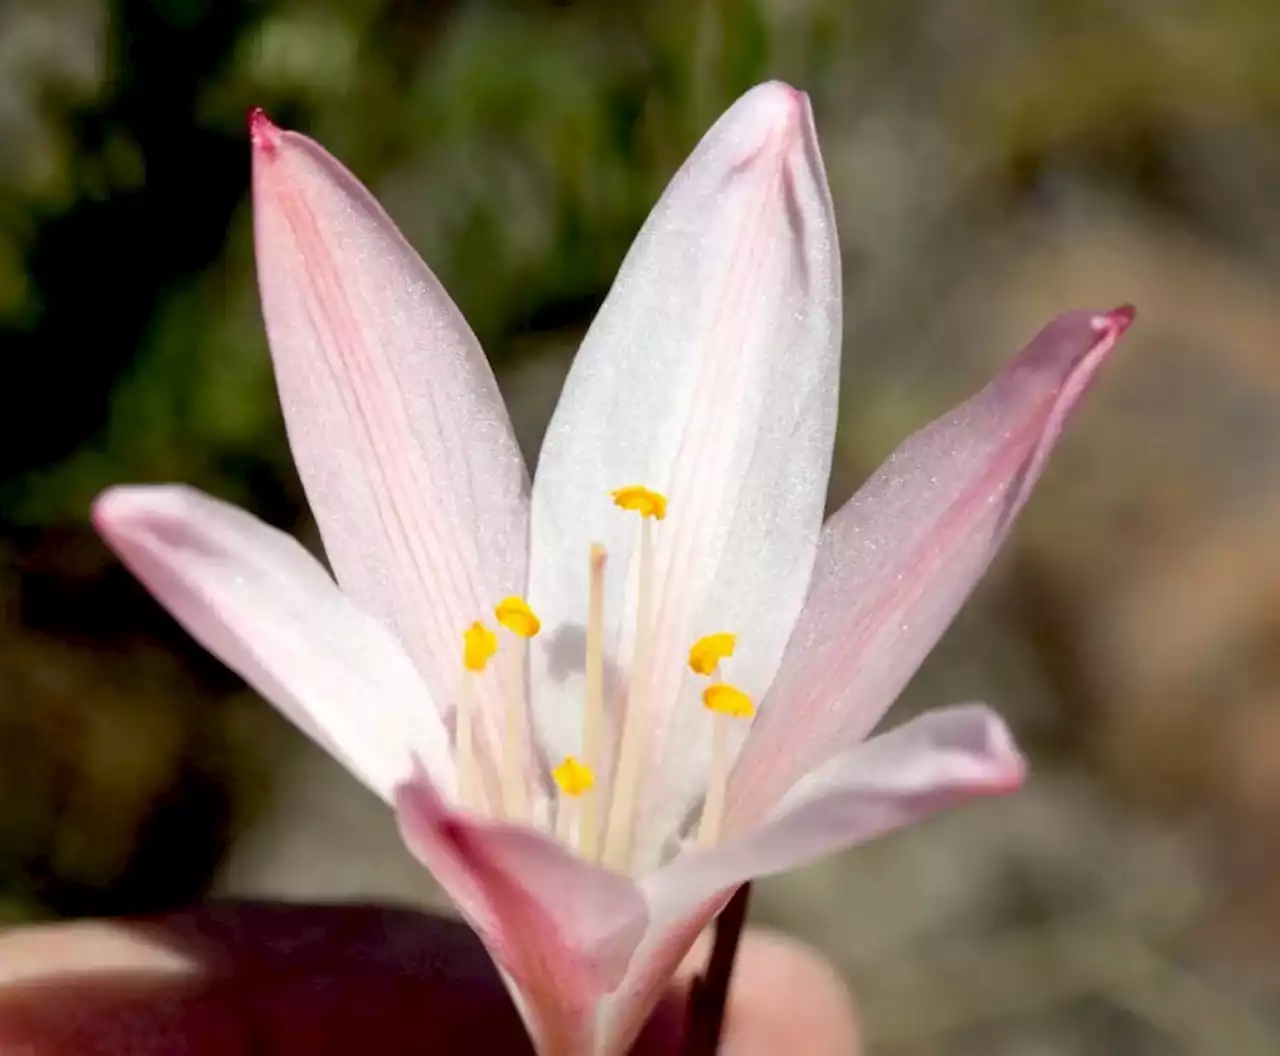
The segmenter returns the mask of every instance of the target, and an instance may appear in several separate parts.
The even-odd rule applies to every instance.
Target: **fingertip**
[[[860,1026],[848,987],[836,969],[816,952],[796,940],[771,932],[751,932],[744,938],[733,977],[721,1050],[725,1056],[758,1056],[781,1053],[797,1056],[846,1056],[862,1051]]]

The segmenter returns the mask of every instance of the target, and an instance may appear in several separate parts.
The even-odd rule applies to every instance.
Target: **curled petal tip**
[[[1024,784],[1029,774],[1029,765],[1022,756],[1018,756],[1016,763],[1010,770],[1005,783],[997,787],[997,791],[1002,793],[1016,791]]]
[[[986,784],[985,789],[989,794],[1000,795],[1017,791],[1025,782],[1029,773],[1029,765],[1025,757],[1011,743],[1009,751],[998,770]]]
[[[770,104],[780,116],[784,116],[789,120],[802,115],[808,107],[808,97],[806,93],[782,81],[775,80],[761,84],[757,90]]]
[[[266,157],[274,157],[278,149],[280,133],[280,129],[272,122],[261,107],[255,107],[250,111],[249,118],[250,135],[253,146]]]
[[[974,787],[973,792],[977,797],[991,797],[1007,795],[1018,791],[1023,785],[1028,775],[1028,768],[1024,760],[1019,758],[1016,765],[1010,766],[1008,770],[985,781]]]
[[[157,538],[163,536],[171,542],[181,539],[184,545],[190,544],[192,538],[184,526],[189,516],[199,516],[199,509],[193,513],[192,496],[196,494],[183,485],[148,484],[115,486],[100,493],[93,500],[90,518],[97,532],[110,542],[125,536],[136,537],[140,534]]]
[[[1004,723],[997,719],[991,722],[987,732],[987,753],[992,763],[991,773],[981,784],[981,791],[992,796],[1015,791],[1027,780],[1029,764],[1017,745],[1012,734]]]
[[[809,121],[809,102],[806,94],[781,81],[771,81],[759,85],[746,94],[740,104],[750,116],[750,123],[762,138],[758,153],[767,154],[772,153],[771,148],[781,151],[787,150],[802,136]]]
[[[129,487],[114,487],[99,493],[93,501],[91,512],[92,523],[100,531],[127,518],[132,506],[131,499],[133,492]]]
[[[112,490],[108,490],[99,493],[93,500],[90,515],[94,523],[98,524],[105,518],[109,518],[110,513]]]
[[[933,713],[932,718],[939,720],[937,727],[941,735],[939,743],[974,765],[966,784],[970,793],[976,795],[998,795],[1014,791],[1024,783],[1029,769],[1028,762],[1018,746],[1012,732],[1002,718],[982,705],[962,705]]]
[[[1105,332],[1114,337],[1119,337],[1132,325],[1136,316],[1136,308],[1132,305],[1123,305],[1098,316],[1093,321],[1094,329],[1100,333]]]

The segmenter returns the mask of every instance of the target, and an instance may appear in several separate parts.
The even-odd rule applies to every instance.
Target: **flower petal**
[[[824,503],[835,423],[841,317],[840,266],[834,219],[807,98],[776,82],[752,89],[719,120],[680,170],[642,229],[578,355],[544,443],[533,490],[531,602],[544,621],[543,648],[535,650],[536,708],[553,757],[579,750],[578,709],[563,702],[579,698],[589,545],[600,542],[609,550],[606,651],[626,669],[634,632],[637,520],[610,503],[611,490],[639,483],[669,498],[668,515],[655,525],[655,564],[651,758],[664,760],[659,827],[669,828],[700,790],[709,736],[683,659],[696,638],[712,632],[736,632],[739,646],[727,675],[751,695],[763,694],[776,669],[809,579]]]
[[[425,687],[400,645],[376,620],[349,603],[320,564],[291,537],[261,522],[246,512],[183,486],[118,487],[102,494],[94,505],[95,526],[123,562],[196,639],[222,660],[379,795],[389,800],[395,786],[412,773],[415,757],[446,787],[453,787],[453,774],[444,727]]]
[[[331,563],[345,592],[396,629],[442,708],[452,702],[461,673],[459,634],[506,595],[524,592],[527,549],[527,476],[491,371],[474,336],[446,293],[381,208],[351,174],[312,140],[275,128],[259,111],[253,117],[255,234],[261,299],[290,442]]]
[[[967,705],[933,712],[845,753],[799,783],[760,829],[715,850],[688,853],[640,882],[649,904],[650,924],[621,985],[603,1002],[601,1015],[610,1051],[626,1051],[691,946],[742,882],[788,869],[878,835],[971,797],[1008,790],[1019,783],[1024,767],[1000,719],[981,706]]]
[[[1069,416],[1134,316],[1131,308],[1105,313],[1076,311],[1053,320],[985,390],[907,440],[864,487],[826,524],[808,599],[777,678],[735,769],[729,801],[729,832],[743,828],[806,771],[869,734],[954,617],[999,548],[1040,473]]]
[[[678,898],[662,899],[650,907],[650,922],[643,940],[636,949],[624,980],[600,1005],[599,1019],[603,1040],[602,1051],[609,1053],[630,1053],[637,1038],[663,996],[670,988],[675,974],[699,937],[724,907],[733,892],[719,893],[692,908]]]
[[[792,869],[851,845],[864,842],[975,797],[1010,792],[1021,784],[1026,767],[1001,719],[981,705],[962,705],[930,712],[832,759],[796,784],[761,826],[717,848],[683,855],[641,882],[656,918],[694,909],[701,903],[748,880]]]
[[[480,819],[452,811],[423,776],[397,789],[397,815],[406,844],[440,882],[516,986],[520,1005],[540,1052],[587,1052],[593,1036],[595,1004],[622,980],[632,954],[644,934],[648,910],[633,881],[586,862],[536,830]]]

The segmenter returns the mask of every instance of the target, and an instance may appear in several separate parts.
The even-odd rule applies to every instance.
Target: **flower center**
[[[604,737],[605,605],[606,550],[599,543],[590,547],[585,648],[585,684],[580,755],[568,755],[549,772],[557,791],[554,818],[546,823],[557,839],[583,858],[625,874],[630,867],[653,714],[650,692],[654,625],[654,535],[668,508],[665,496],[639,485],[629,485],[611,492],[615,506],[639,516],[638,573],[630,671],[621,727],[612,760],[612,783],[606,790],[595,779],[606,763]],[[494,608],[495,619],[512,637],[500,650],[497,634],[478,621],[463,633],[463,676],[454,727],[459,801],[466,810],[482,811],[484,800],[475,741],[478,701],[477,680],[486,676],[490,660],[497,654],[503,711],[500,769],[501,814],[508,820],[533,824],[524,773],[531,746],[523,692],[529,640],[538,635],[542,624],[524,599],[509,596]],[[708,780],[695,840],[698,847],[713,846],[720,838],[731,759],[732,723],[753,718],[755,708],[747,693],[721,680],[721,665],[736,649],[736,636],[720,631],[693,642],[687,659],[691,671],[710,680],[701,695],[711,722]]]

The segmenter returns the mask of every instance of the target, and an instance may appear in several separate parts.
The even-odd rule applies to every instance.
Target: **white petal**
[[[547,628],[535,653],[536,709],[554,756],[577,749],[589,546],[600,541],[609,549],[608,653],[625,667],[631,649],[637,519],[611,505],[610,490],[640,483],[669,497],[668,517],[655,525],[657,633],[653,653],[651,759],[662,761],[649,786],[664,793],[658,826],[668,828],[701,790],[707,724],[685,665],[688,647],[703,633],[736,632],[739,648],[724,675],[749,693],[761,694],[773,676],[810,576],[827,486],[835,421],[840,333],[840,261],[829,195],[807,99],[788,86],[767,83],[749,92],[715,125],[674,179],[638,236],[573,366],[542,451],[534,486],[530,595]]]
[[[253,118],[255,237],[262,303],[290,442],[335,574],[350,597],[395,628],[441,706],[450,705],[460,676],[461,632],[472,620],[488,617],[502,596],[523,592],[527,550],[527,475],[489,365],[466,323],[441,286],[369,193],[332,157],[306,137],[276,129],[260,113]]]
[[[379,795],[390,801],[395,786],[413,773],[415,758],[444,787],[454,787],[443,723],[413,665],[391,635],[343,596],[319,563],[290,537],[234,507],[182,486],[120,487],[100,495],[93,510],[96,527],[119,557],[189,632]]]
[[[840,755],[795,785],[764,824],[716,849],[683,855],[641,883],[656,919],[691,911],[708,899],[747,880],[788,870],[842,849],[866,841],[974,798],[1011,791],[1021,784],[1026,767],[1001,719],[980,705],[962,705],[928,713]]]

